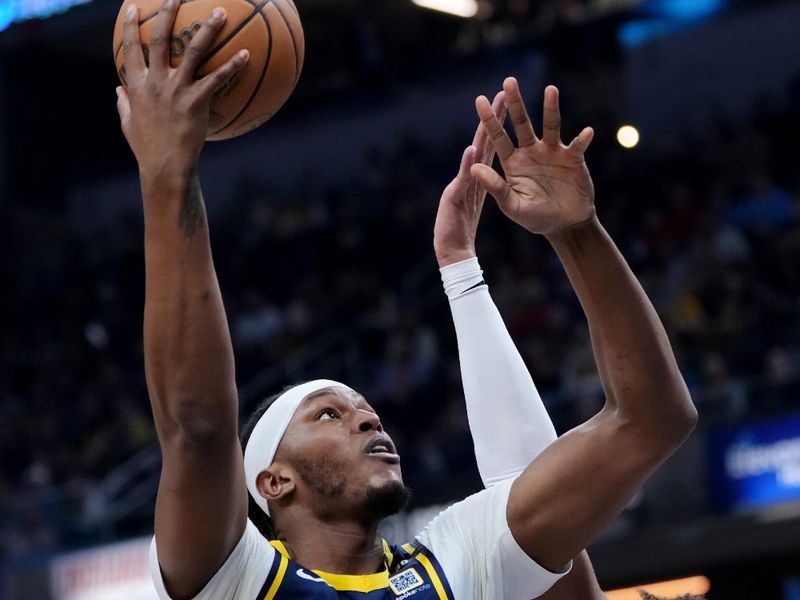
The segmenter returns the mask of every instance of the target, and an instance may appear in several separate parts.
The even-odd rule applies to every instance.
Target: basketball
[[[215,93],[210,107],[211,117],[207,136],[207,140],[221,140],[236,137],[254,129],[272,117],[288,99],[297,84],[304,60],[304,32],[293,0],[182,0],[175,20],[170,47],[170,62],[173,67],[177,67],[191,40],[216,7],[223,7],[227,13],[226,21],[197,73],[197,77],[202,77],[222,65],[241,49],[249,49],[250,57],[248,64],[238,72],[227,85]],[[139,11],[140,34],[146,60],[151,33],[163,0],[135,0]],[[126,85],[124,57],[122,46],[124,14],[132,0],[126,0],[122,6],[115,25],[113,44],[115,64],[122,83]]]

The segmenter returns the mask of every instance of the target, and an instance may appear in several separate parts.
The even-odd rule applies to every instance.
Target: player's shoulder
[[[466,549],[464,542],[469,538],[477,537],[476,541],[487,541],[492,538],[497,529],[506,525],[506,508],[514,478],[500,482],[488,488],[478,491],[464,499],[451,504],[436,514],[414,538],[435,552],[441,552],[443,544],[456,551]],[[489,534],[488,540],[485,535]]]
[[[248,520],[241,538],[223,564],[194,600],[254,600],[262,597],[257,594],[273,572],[278,561],[275,549],[258,530],[252,522]],[[150,553],[150,572],[160,600],[170,600],[158,561],[157,548],[157,540],[153,538]]]
[[[418,569],[441,589],[443,597],[474,598],[482,596],[477,592],[481,579],[481,564],[496,542],[495,531],[505,523],[505,507],[511,483],[503,483],[491,488],[479,491],[445,508],[436,514],[415,537],[413,542],[399,547],[410,554],[403,557],[407,565]],[[413,575],[405,575],[414,580]]]
[[[560,578],[569,571],[569,566],[563,573],[552,573],[543,568],[520,547],[511,533],[506,516],[508,500],[516,478],[510,478],[478,492],[440,512],[416,537],[417,542],[429,549],[449,578],[458,598],[529,598],[541,596]]]

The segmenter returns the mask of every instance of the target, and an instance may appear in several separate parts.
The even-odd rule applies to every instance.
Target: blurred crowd
[[[438,196],[456,171],[459,155],[471,136],[465,129],[448,141],[400,140],[394,153],[371,152],[364,170],[350,182],[320,194],[296,193],[305,186],[240,183],[240,206],[211,222],[213,248],[235,347],[243,416],[264,396],[289,383],[323,376],[343,379],[364,393],[380,414],[402,453],[404,473],[419,506],[460,497],[480,486],[466,422],[454,336],[430,241]],[[600,134],[589,154],[600,217],[630,262],[664,320],[706,428],[800,409],[800,170],[800,84],[784,103],[765,98],[747,120],[717,121],[701,132],[664,132],[654,144],[630,152],[616,145],[613,123],[593,122]],[[130,222],[87,240],[68,227],[63,208],[13,205],[2,208],[8,233],[2,238],[3,324],[0,340],[0,549],[13,557],[149,530],[152,511],[152,479],[134,477],[115,489],[113,480],[121,467],[153,452],[156,442],[145,389],[141,335],[144,275],[141,222]],[[583,421],[603,404],[583,315],[557,260],[547,244],[509,223],[489,202],[479,235],[478,251],[491,291],[561,432]],[[146,488],[144,507],[126,512],[118,506],[139,483]],[[575,115],[564,126],[568,136],[586,115]]]

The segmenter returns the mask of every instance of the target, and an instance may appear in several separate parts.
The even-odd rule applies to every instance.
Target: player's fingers
[[[594,130],[590,127],[588,127],[583,129],[580,133],[571,143],[568,150],[577,156],[582,157],[588,149],[594,137]]]
[[[489,142],[500,158],[501,162],[507,160],[513,153],[515,148],[511,140],[505,131],[502,124],[493,111],[488,99],[484,96],[480,96],[476,101],[476,108],[482,123],[487,131]]]
[[[506,93],[508,111],[520,148],[532,146],[539,141],[535,134],[534,130],[522,97],[518,82],[515,78],[509,77],[504,82],[504,89]]]
[[[116,104],[120,119],[120,123],[121,129],[127,140],[128,137],[128,133],[130,125],[130,115],[131,113],[129,99],[126,91],[123,86],[118,86],[116,90],[117,96],[117,104]]]
[[[554,86],[550,85],[545,89],[543,119],[543,141],[549,145],[555,145],[561,143],[561,118],[559,104],[559,94],[558,89]]]
[[[156,18],[156,22],[152,30],[149,48],[149,66],[152,71],[157,73],[165,71],[168,67],[169,61],[171,35],[177,10],[180,4],[180,0],[164,0],[162,5]]]
[[[204,25],[201,28],[194,37],[188,47],[179,68],[182,76],[188,80],[193,79],[198,68],[202,63],[212,43],[216,38],[220,29],[225,22],[226,16],[225,10],[219,7],[214,9]]]
[[[146,72],[146,66],[140,38],[138,14],[138,7],[134,4],[130,4],[127,8],[124,16],[123,31],[123,49],[125,76],[127,82],[133,82],[137,79],[141,78]]]
[[[224,64],[200,80],[200,85],[203,91],[203,96],[210,96],[229,82],[234,75],[247,64],[250,55],[248,50],[244,49],[238,52]]]
[[[511,193],[511,188],[502,176],[489,166],[478,163],[471,167],[471,173],[477,179],[478,183],[494,197],[501,209],[505,212],[509,207],[509,201]]]
[[[123,123],[125,123],[129,120],[130,114],[130,105],[127,93],[122,86],[117,86],[116,90],[117,98],[117,107],[120,118]]]

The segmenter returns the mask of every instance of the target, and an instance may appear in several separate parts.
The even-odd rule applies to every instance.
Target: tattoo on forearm
[[[185,195],[183,199],[179,214],[178,224],[184,235],[187,240],[193,237],[198,228],[202,226],[205,215],[204,210],[202,192],[199,181],[196,177],[192,177],[188,186]]]

